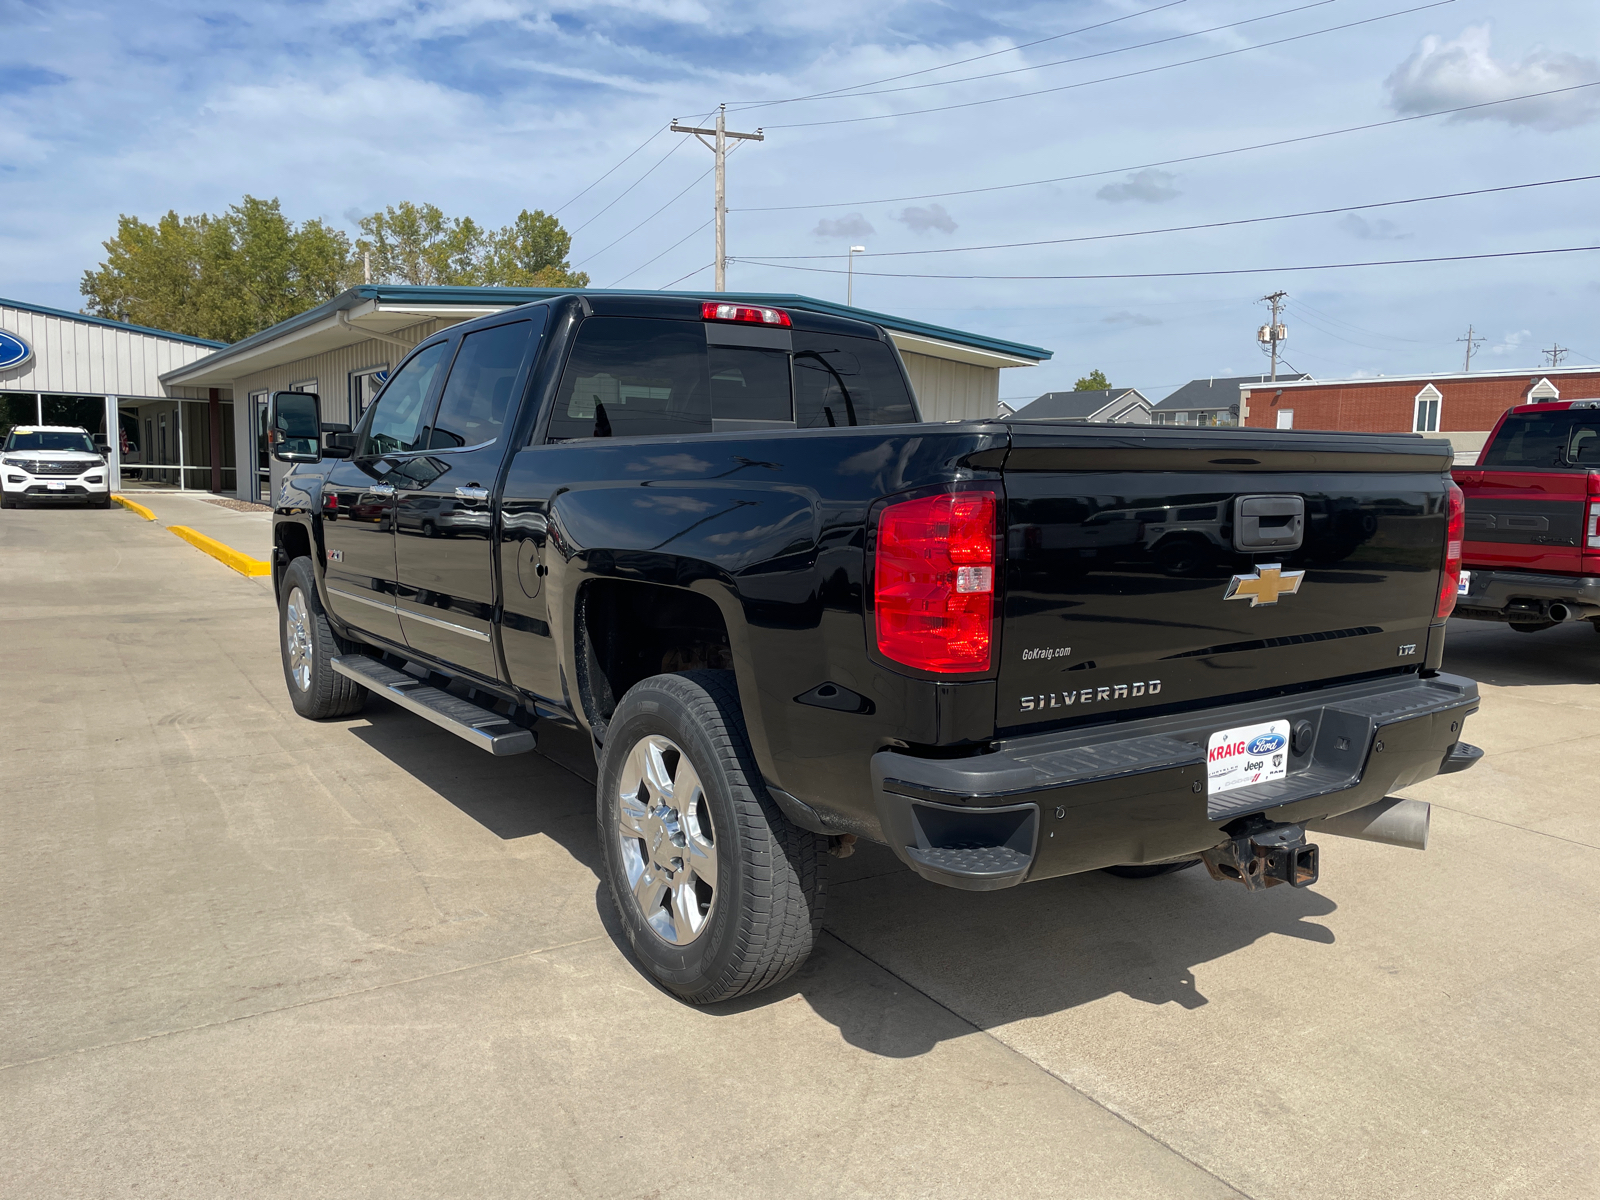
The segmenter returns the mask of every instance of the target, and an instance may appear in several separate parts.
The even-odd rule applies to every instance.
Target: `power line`
[[[606,172],[567,201],[553,211],[552,215],[557,215],[600,183],[640,152],[665,130],[666,126],[662,126],[654,131],[647,139]]]
[[[1370,123],[1216,151],[1059,177],[940,192],[861,200],[794,205],[751,207],[738,210],[748,212],[797,211],[850,207],[861,207],[926,199],[938,199],[1061,183],[1204,160],[1375,129],[1600,86],[1598,80],[1571,86]]]
[[[613,241],[574,265],[580,267],[607,251],[658,216],[700,182],[712,173],[714,167],[706,170],[689,183],[685,188],[648,216]]]
[[[1252,45],[1115,75],[1016,94],[900,112],[769,126],[774,130],[860,123],[969,108],[1057,93],[1114,81],[1144,76],[1162,71],[1221,59],[1366,25],[1455,3],[1457,0],[1433,0],[1426,4]]]
[[[1573,253],[1600,250],[1599,245],[1534,250],[1341,263],[1173,272],[1054,275],[943,274],[923,273],[857,272],[864,275],[882,278],[1017,281],[1084,281],[1202,277],[1345,269],[1350,268],[1482,260]],[[812,273],[843,274],[843,270],[740,258],[745,264]]]
[[[881,79],[805,95],[776,100],[731,102],[730,106],[739,111],[823,98],[900,80],[964,65],[1102,28],[1183,4],[1189,0],[1170,0],[1167,3],[1029,42],[1015,44],[1002,49],[936,66]]]
[[[1338,0],[1311,0],[1311,2],[1276,12],[1239,20],[1203,29],[1176,34],[1140,43],[1103,50],[1068,58],[958,78],[869,91],[853,91],[843,95],[821,95],[799,98],[781,103],[820,100],[844,100],[940,87],[1001,77],[1092,60],[1189,39],[1331,4]]]
[[[1439,343],[1435,340],[1407,338],[1366,328],[1349,322],[1318,309],[1301,300],[1297,299],[1292,302],[1293,309],[1301,319],[1306,320],[1313,316],[1352,331],[1370,336],[1417,345],[1435,345]],[[1339,337],[1337,333],[1323,330],[1332,336]],[[1378,349],[1379,347],[1366,346],[1370,349]],[[1362,343],[1350,342],[1357,345]]]
[[[714,216],[692,230],[682,238],[644,263],[622,276],[607,287],[615,288],[620,284],[651,265],[656,261],[681,245],[690,238],[701,232],[715,221]]]
[[[586,221],[571,231],[574,235],[591,224],[622,199],[669,159],[682,145],[681,141],[674,144],[671,149],[642,175]]]
[[[674,286],[682,282],[703,271],[715,266],[715,263],[709,263],[681,277],[664,285],[656,290],[661,291]]]
[[[1485,188],[1404,199],[1265,216],[1172,227],[1022,242],[869,253],[861,257],[894,257],[943,254],[1081,243],[1181,232],[1198,231],[1406,205],[1600,179],[1600,174]],[[837,258],[837,254],[811,254],[786,256],[762,256],[770,261],[800,261]]]

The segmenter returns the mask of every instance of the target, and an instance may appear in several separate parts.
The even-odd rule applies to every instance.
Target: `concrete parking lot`
[[[1465,734],[1489,753],[1478,769],[1407,792],[1436,806],[1428,853],[1324,837],[1320,884],[1253,895],[1192,872],[1143,882],[1090,874],[982,896],[931,887],[871,846],[836,866],[823,946],[797,980],[739,1003],[695,1011],[654,990],[629,962],[597,884],[590,757],[580,739],[547,731],[540,756],[496,760],[377,700],[360,718],[314,725],[293,715],[280,671],[269,581],[242,577],[131,512],[9,510],[0,521],[0,780],[0,1176],[6,1196],[566,1197],[971,1196],[1346,1198],[1600,1196],[1600,804],[1600,638],[1584,623],[1531,636],[1456,622],[1446,667],[1481,680],[1485,702]]]

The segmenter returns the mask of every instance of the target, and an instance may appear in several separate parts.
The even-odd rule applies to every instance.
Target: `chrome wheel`
[[[313,645],[310,627],[311,615],[304,595],[299,587],[293,587],[290,592],[284,608],[285,642],[289,673],[296,687],[303,692],[308,691],[311,685],[313,661]]]
[[[660,735],[647,735],[633,746],[620,773],[617,834],[629,889],[647,925],[665,942],[684,946],[701,935],[712,913],[717,885],[717,855],[706,790],[689,759],[675,743]]]

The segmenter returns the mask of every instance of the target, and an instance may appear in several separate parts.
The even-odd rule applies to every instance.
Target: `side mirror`
[[[92,441],[95,448],[99,453],[106,454],[109,452],[109,441],[105,435],[99,433],[92,435]]]
[[[352,456],[356,448],[358,439],[356,434],[349,432],[328,432],[323,435],[323,455],[329,458],[348,458]]]
[[[315,463],[321,460],[320,437],[320,400],[318,394],[286,391],[271,394],[267,423],[268,436],[272,457],[284,463]]]

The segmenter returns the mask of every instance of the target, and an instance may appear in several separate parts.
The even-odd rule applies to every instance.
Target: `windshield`
[[[1542,469],[1577,469],[1600,468],[1600,409],[1566,409],[1508,416],[1495,439],[1477,464],[1484,467]]]
[[[8,437],[4,447],[4,451],[67,451],[97,453],[89,437],[81,433],[13,430]]]

